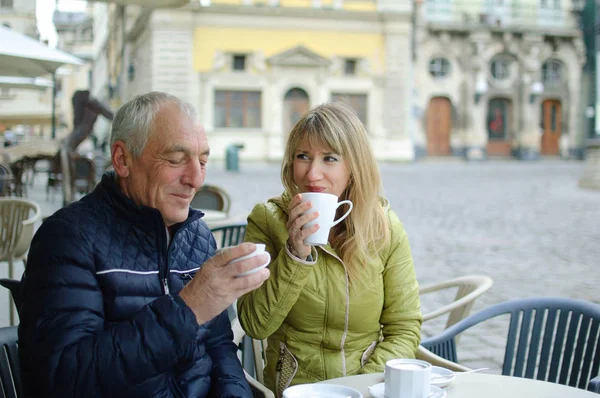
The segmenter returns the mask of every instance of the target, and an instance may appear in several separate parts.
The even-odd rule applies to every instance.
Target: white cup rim
[[[400,358],[401,359],[392,359],[387,361],[385,366],[396,370],[400,369],[398,365],[415,365],[420,367],[423,369],[431,368],[432,366],[430,363],[422,360],[416,359],[407,359],[409,358],[404,359]]]
[[[308,194],[309,195],[323,195],[332,196],[339,199],[340,198],[336,195],[330,193],[324,192],[304,192],[300,194],[303,196]]]

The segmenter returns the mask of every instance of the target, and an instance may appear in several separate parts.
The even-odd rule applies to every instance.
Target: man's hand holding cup
[[[213,257],[204,263],[191,282],[186,285],[179,294],[194,313],[199,324],[205,323],[217,316],[235,301],[240,296],[261,286],[264,281],[268,279],[270,272],[266,267],[270,261],[270,257],[263,244],[243,243],[239,245],[219,250]]]

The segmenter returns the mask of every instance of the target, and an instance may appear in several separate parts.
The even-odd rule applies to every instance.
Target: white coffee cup
[[[426,398],[430,396],[431,392],[431,386],[430,381],[432,366],[427,362],[415,359],[394,359],[386,362],[384,373],[385,377],[385,398]]]
[[[238,274],[237,277],[241,277],[246,276],[259,271],[259,270],[268,266],[271,260],[269,252],[265,251],[267,245],[263,244],[255,244],[255,251],[249,254],[238,258],[231,261],[230,264],[249,258],[262,254],[266,254],[268,258],[265,263],[255,268],[245,272]]]
[[[305,244],[310,245],[327,244],[329,235],[330,229],[348,216],[353,207],[352,201],[346,200],[338,202],[338,197],[334,195],[326,193],[320,193],[310,192],[308,193],[302,193],[302,202],[311,201],[312,207],[303,214],[306,214],[318,211],[319,215],[316,219],[305,224],[302,229],[309,228],[315,224],[319,224],[319,229],[304,240]],[[336,220],[334,219],[337,208],[343,204],[348,204],[349,208],[343,216]]]

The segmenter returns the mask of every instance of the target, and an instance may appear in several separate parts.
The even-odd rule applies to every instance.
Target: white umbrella
[[[51,48],[42,43],[37,41],[32,38],[14,31],[4,26],[0,26],[0,76],[27,77],[37,77],[46,74],[53,73],[61,65],[68,64],[83,65],[84,61],[65,52]]]

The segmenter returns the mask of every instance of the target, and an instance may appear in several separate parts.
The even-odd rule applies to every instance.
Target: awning
[[[83,65],[84,61],[72,55],[62,51],[50,48],[44,44],[4,26],[0,26],[0,76],[27,77],[38,77],[42,75],[53,73],[60,65],[68,64]]]

